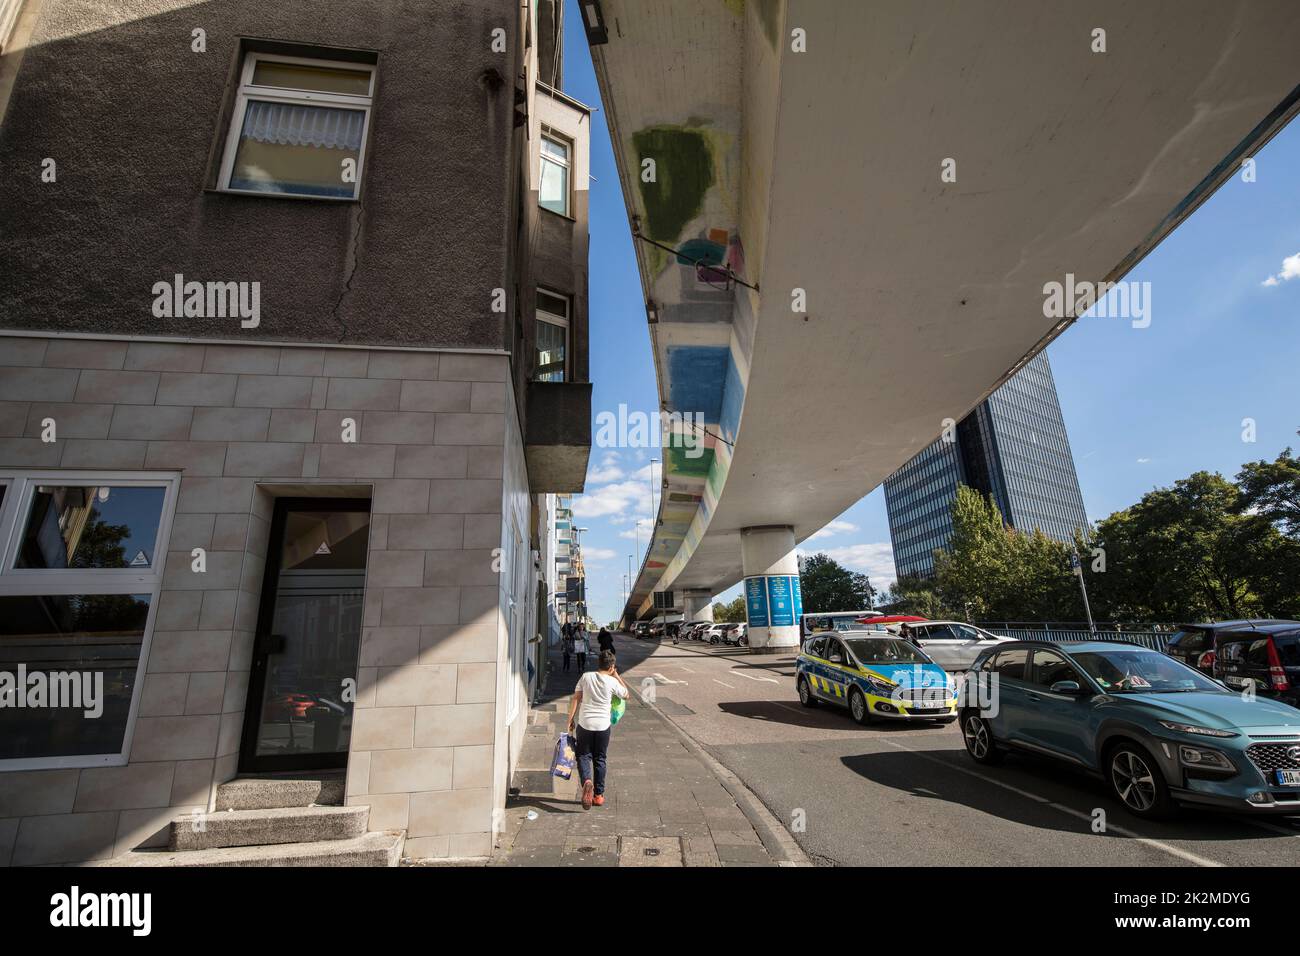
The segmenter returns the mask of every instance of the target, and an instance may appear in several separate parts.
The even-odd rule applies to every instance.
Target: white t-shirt
[[[590,731],[601,731],[609,729],[611,725],[610,715],[613,695],[626,699],[630,697],[628,689],[620,680],[610,675],[590,670],[581,677],[575,689],[582,692],[582,698],[577,715],[577,725]]]

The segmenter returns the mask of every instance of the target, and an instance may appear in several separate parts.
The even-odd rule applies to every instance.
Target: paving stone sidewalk
[[[520,791],[506,802],[504,826],[489,866],[776,866],[748,819],[708,766],[687,750],[675,728],[641,702],[635,691],[624,716],[614,728],[609,751],[605,805],[584,811],[578,799],[578,772],[567,782],[552,776],[549,769],[555,743],[567,720],[570,695],[580,675],[576,667],[564,674],[559,655],[554,654],[543,702],[534,708],[513,783]]]

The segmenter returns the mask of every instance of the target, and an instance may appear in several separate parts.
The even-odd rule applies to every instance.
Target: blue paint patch
[[[727,348],[727,371],[719,424],[722,435],[730,441],[735,442],[745,393],[745,388],[731,352]]]
[[[730,356],[728,347],[680,346],[668,348],[669,396],[672,411],[684,414],[701,413],[707,423],[719,423],[723,408],[724,387],[729,377],[728,364]]]

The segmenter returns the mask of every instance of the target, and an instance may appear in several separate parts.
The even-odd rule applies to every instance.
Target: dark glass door
[[[369,526],[368,499],[279,499],[274,512],[252,666],[239,769],[245,772],[334,769],[346,767],[355,695]]]

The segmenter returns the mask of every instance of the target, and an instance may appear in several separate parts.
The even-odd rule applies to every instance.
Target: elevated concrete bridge
[[[704,416],[705,454],[667,449],[658,525],[624,613],[629,619],[653,615],[652,591],[670,589],[686,597],[686,613],[745,576],[772,626],[750,617],[755,649],[796,642],[777,605],[797,570],[792,550],[938,436],[945,419],[959,419],[1075,319],[1045,313],[1046,283],[1119,280],[1293,116],[1300,79],[1300,20],[1289,3],[1266,0],[1106,0],[1090,3],[946,0],[580,0],[636,242],[663,410]],[[1177,322],[1177,315],[1162,314],[1155,289],[1152,321]]]

